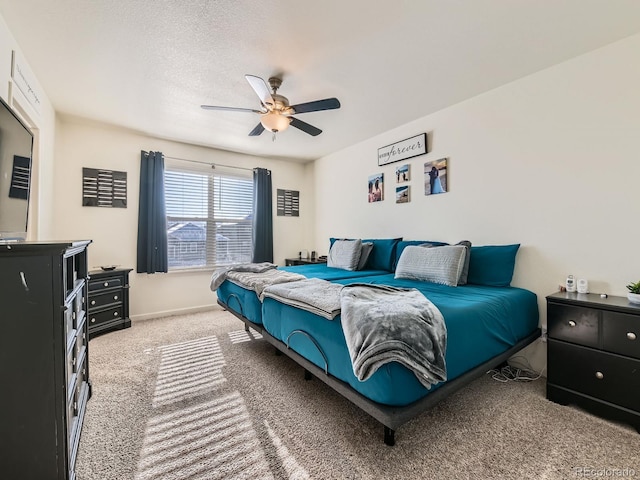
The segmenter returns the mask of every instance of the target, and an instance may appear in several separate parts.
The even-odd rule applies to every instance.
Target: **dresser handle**
[[[626,335],[628,340],[636,340],[637,337],[635,333],[631,332],[628,332]]]
[[[114,316],[116,316],[116,317],[120,314],[118,312],[114,312]]]
[[[108,282],[104,282],[104,287],[108,287],[109,285],[109,283]]]
[[[576,322],[572,320],[571,319],[568,323],[570,327],[574,327],[576,326]]]
[[[93,299],[91,302],[91,305],[95,305],[96,303],[95,299],[94,301]]]
[[[118,300],[118,296],[116,295],[114,295],[114,300]]]
[[[91,323],[95,323],[96,319],[97,318],[92,318],[91,321]]]
[[[598,371],[595,374],[595,375],[597,379],[602,380],[604,378],[604,374],[602,372]]]

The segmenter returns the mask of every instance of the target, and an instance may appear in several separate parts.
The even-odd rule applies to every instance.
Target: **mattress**
[[[262,304],[253,290],[246,289],[225,279],[217,291],[217,295],[219,300],[226,304],[228,308],[243,316],[250,321],[258,325],[262,324]],[[329,267],[325,264],[309,264],[289,267],[278,267],[279,270],[287,271],[301,274],[308,278],[318,278],[330,281],[339,280],[346,280],[351,282],[363,277],[370,278],[381,275],[388,275],[389,271],[379,270],[369,270],[351,271]]]
[[[447,381],[452,380],[475,367],[500,354],[535,331],[539,325],[537,298],[533,292],[515,287],[493,287],[470,285],[454,287],[412,280],[395,280],[393,274],[348,279],[336,279],[337,284],[364,283],[384,284],[407,288],[417,288],[439,308],[444,317],[448,333],[446,355]],[[422,385],[411,371],[396,362],[386,364],[365,381],[361,382],[355,377],[340,322],[340,315],[331,321],[305,311],[281,303],[271,298],[266,298],[262,306],[263,327],[270,335],[288,344],[295,351],[323,369],[325,365],[330,374],[350,385],[353,389],[375,402],[391,406],[406,406],[422,398],[443,384],[438,384],[429,390]]]

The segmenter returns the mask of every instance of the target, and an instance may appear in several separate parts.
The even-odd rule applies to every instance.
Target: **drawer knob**
[[[95,305],[96,303],[95,299],[94,301],[93,299],[91,302],[91,305]]]
[[[118,300],[118,296],[116,295],[114,295],[114,300]]]
[[[118,312],[114,312],[114,316],[118,317],[117,316],[119,315]]]
[[[91,323],[95,323],[96,319],[97,318],[92,318],[91,321]]]
[[[568,323],[570,327],[574,327],[576,326],[576,322],[572,320],[571,319]]]
[[[595,375],[597,379],[602,380],[604,378],[604,374],[602,372],[598,371],[595,374]]]
[[[104,282],[104,287],[108,287],[109,285],[109,283],[108,282]]]
[[[637,337],[635,333],[631,332],[628,332],[626,335],[627,339],[632,340],[636,340]]]

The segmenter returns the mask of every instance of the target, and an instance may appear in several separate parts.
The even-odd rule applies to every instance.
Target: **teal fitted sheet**
[[[229,309],[240,314],[252,322],[258,324],[262,324],[262,304],[253,290],[249,290],[239,286],[225,279],[216,292],[219,300],[226,304]],[[308,278],[318,278],[330,281],[342,279],[347,279],[350,281],[361,277],[365,277],[369,278],[380,275],[388,275],[389,272],[381,270],[372,270],[350,271],[326,266],[326,264],[309,264],[289,267],[278,267],[278,269],[301,274]]]
[[[447,377],[449,381],[502,353],[535,331],[539,322],[537,298],[533,292],[515,287],[492,287],[472,285],[453,287],[412,280],[395,280],[392,274],[350,279],[339,279],[334,282],[345,284],[354,283],[384,284],[407,288],[417,288],[439,308],[445,320],[448,335],[446,353]],[[305,311],[281,303],[271,298],[266,298],[262,306],[263,325],[266,331],[274,337],[286,343],[287,339],[291,348],[321,368],[325,368],[325,362],[314,343],[303,334],[290,334],[295,330],[301,330],[312,336],[328,360],[327,368],[330,374],[346,383],[366,397],[378,403],[394,406],[407,405],[425,396],[442,384],[426,389],[408,369],[396,362],[387,363],[363,383],[355,377],[340,322],[340,315],[331,321]]]
[[[298,273],[308,278],[317,278],[330,281],[342,279],[350,279],[382,275],[387,275],[390,273],[385,270],[361,270],[351,271],[338,268],[329,267],[325,264],[304,264],[306,265],[301,265],[285,267],[278,267],[281,270]]]

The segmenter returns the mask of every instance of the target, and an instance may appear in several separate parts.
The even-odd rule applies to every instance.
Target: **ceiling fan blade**
[[[300,104],[291,106],[295,114],[303,113],[326,110],[334,109],[338,109],[341,105],[337,98],[326,98],[328,99],[319,100]]]
[[[262,111],[253,109],[245,108],[229,107],[223,106],[201,105],[201,108],[208,110],[213,110],[234,111],[241,112],[260,113],[258,114],[263,113]]]
[[[245,75],[245,77],[254,91],[255,91],[263,105],[269,108],[273,107],[275,103],[267,85],[263,79],[259,77],[251,75]]]
[[[249,133],[249,136],[258,136],[262,134],[265,129],[263,125],[260,123],[258,123],[254,129]]]
[[[310,135],[315,136],[319,135],[323,131],[316,127],[309,124],[294,117],[291,117],[290,125],[301,130]]]

